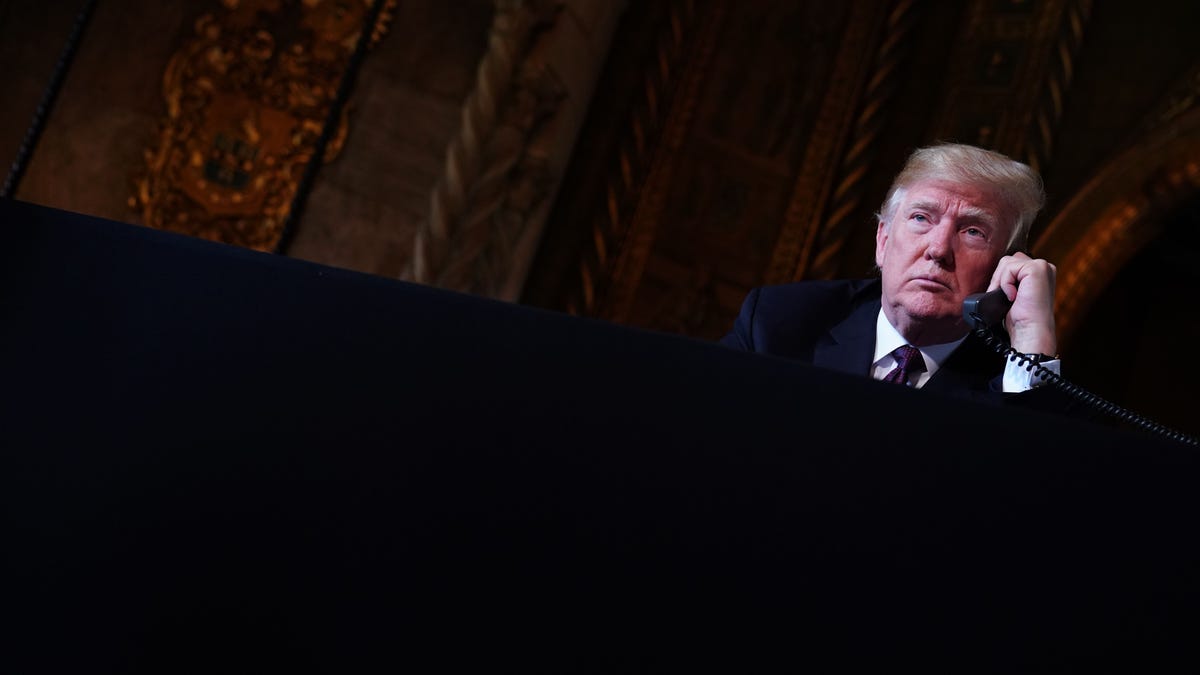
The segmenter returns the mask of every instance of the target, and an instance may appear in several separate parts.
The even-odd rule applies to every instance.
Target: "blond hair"
[[[879,220],[889,223],[900,203],[906,190],[922,180],[949,180],[996,191],[1007,208],[1007,216],[1016,218],[1007,247],[1009,253],[1025,248],[1030,228],[1045,199],[1042,178],[1030,167],[999,153],[964,144],[944,143],[919,149],[910,155],[904,167],[894,180],[877,216]]]

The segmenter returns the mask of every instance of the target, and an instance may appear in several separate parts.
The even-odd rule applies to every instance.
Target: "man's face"
[[[888,222],[881,221],[877,231],[876,261],[882,271],[882,304],[885,315],[905,337],[919,346],[953,341],[967,332],[961,318],[962,301],[969,294],[985,291],[997,263],[1006,251],[1014,220],[995,191],[947,180],[918,181],[907,189],[893,213],[884,215]]]

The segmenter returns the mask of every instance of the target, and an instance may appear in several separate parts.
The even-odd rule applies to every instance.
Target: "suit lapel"
[[[835,325],[814,347],[812,362],[816,366],[857,375],[869,375],[873,361],[877,320],[881,301],[877,297],[859,305],[841,322]],[[922,389],[947,393],[968,392],[988,393],[991,374],[1003,369],[1002,360],[970,335]]]
[[[971,335],[953,353],[944,365],[940,368],[922,389],[947,393],[966,392],[985,394],[989,393],[989,383],[995,373],[1002,372],[1004,361]]]
[[[881,302],[876,298],[872,301],[863,303],[854,309],[848,317],[830,330],[825,339],[814,347],[812,364],[825,368],[858,375],[868,374],[873,360],[875,337],[875,326]]]

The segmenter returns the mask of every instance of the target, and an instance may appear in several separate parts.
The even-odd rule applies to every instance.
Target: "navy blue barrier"
[[[1200,506],[1200,456],[1180,445],[1026,411],[994,409],[684,339],[490,301],[15,202],[1,202],[0,358],[4,583],[8,672],[233,672],[478,671],[835,670],[910,665],[926,671],[1064,671],[1200,665],[1193,649],[1200,584],[1200,549],[1193,525]],[[901,441],[884,441],[895,420],[920,420]]]

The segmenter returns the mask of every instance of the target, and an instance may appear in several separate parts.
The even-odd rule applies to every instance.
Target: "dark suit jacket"
[[[809,281],[753,289],[746,299],[731,331],[721,342],[730,347],[802,361],[820,367],[869,377],[873,360],[876,322],[881,305],[881,285],[878,279],[848,281]],[[972,334],[921,389],[994,403],[1013,403],[1062,411],[1064,399],[1046,387],[1019,394],[1003,394],[1001,386],[1005,360]]]

